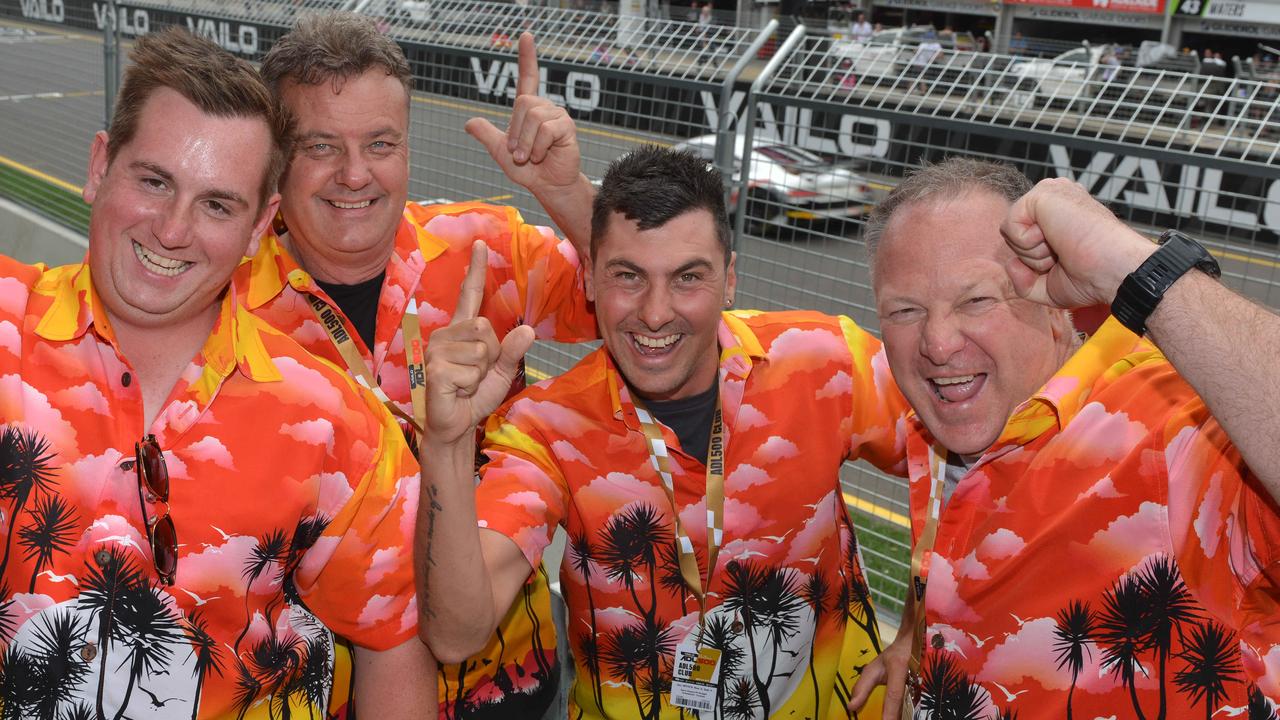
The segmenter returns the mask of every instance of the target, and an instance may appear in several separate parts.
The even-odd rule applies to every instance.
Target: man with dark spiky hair
[[[559,377],[530,387],[487,420],[479,485],[473,480],[474,427],[501,403],[532,333],[521,327],[499,342],[486,319],[477,316],[485,251],[478,247],[451,325],[434,333],[428,349],[428,419],[423,441],[425,487],[433,501],[420,509],[418,531],[424,638],[444,661],[467,655],[487,637],[540,560],[557,525],[570,535],[569,555],[560,572],[577,670],[571,717],[656,718],[701,711],[703,717],[844,717],[849,687],[880,646],[854,533],[840,487],[839,470],[845,459],[862,458],[889,469],[901,461],[904,401],[889,378],[879,342],[846,318],[803,312],[733,311],[736,276],[720,173],[690,153],[645,146],[613,163],[594,202],[586,285],[605,345]]]
[[[362,693],[360,712],[370,717],[409,718],[436,702],[419,678],[435,664],[416,637],[410,534],[417,501],[417,467],[395,423],[378,402],[344,375],[245,311],[229,281],[240,260],[266,229],[277,207],[276,180],[284,163],[285,125],[254,68],[205,40],[174,28],[136,40],[110,129],[94,136],[84,198],[92,204],[87,262],[53,269],[0,258],[0,486],[4,548],[0,569],[0,705],[9,717],[220,718],[253,714],[326,716],[336,632],[354,641],[364,683],[397,691]]]

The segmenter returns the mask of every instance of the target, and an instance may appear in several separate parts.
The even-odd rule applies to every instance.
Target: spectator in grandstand
[[[529,336],[512,333],[500,344],[485,322],[475,319],[480,275],[468,277],[452,325],[435,333],[428,349],[429,418],[423,444],[430,490],[418,523],[427,634],[433,650],[446,659],[464,657],[483,641],[539,563],[557,525],[568,531],[569,550],[561,572],[577,669],[571,718],[648,718],[680,708],[733,717],[841,717],[855,675],[878,651],[876,624],[838,476],[843,460],[862,457],[885,469],[899,469],[904,402],[889,380],[877,340],[847,319],[806,312],[732,312],[736,281],[721,175],[693,154],[645,145],[613,163],[595,200],[587,288],[596,305],[604,345],[564,374],[526,389],[487,422],[479,484],[473,474],[474,425],[500,404]],[[691,659],[708,671],[690,676]]]
[[[500,336],[525,322],[544,336],[568,342],[597,336],[583,293],[575,248],[547,228],[526,225],[514,208],[471,202],[425,206],[408,201],[411,70],[399,47],[365,19],[348,13],[311,16],[275,44],[262,63],[262,73],[277,99],[296,119],[296,149],[281,184],[284,230],[265,238],[252,262],[243,266],[245,303],[252,311],[375,390],[410,437],[422,428],[425,398],[421,341],[450,318],[474,240],[484,240],[492,251],[481,312]],[[503,618],[502,632],[468,661],[439,669],[440,712],[451,717],[463,709],[514,717],[541,718],[557,695],[558,664],[549,590],[544,574],[538,571]],[[572,241],[587,244],[592,186],[580,172],[575,126],[564,110],[537,96],[539,74],[531,35],[519,38],[518,96],[505,134],[483,119],[466,124],[510,178],[530,189]]]
[[[1021,32],[1015,32],[1010,40],[1009,51],[1013,56],[1026,54],[1029,48],[1028,41]]]
[[[109,129],[93,138],[84,197],[91,205],[87,263],[53,268],[0,259],[0,400],[5,424],[0,430],[0,493],[6,498],[0,608],[5,631],[0,642],[0,704],[12,718],[235,717],[247,712],[327,717],[335,631],[351,639],[361,671],[360,715],[377,718],[412,718],[436,701],[417,679],[435,666],[416,634],[411,530],[417,503],[418,469],[395,424],[368,392],[244,310],[228,284],[243,255],[269,225],[278,201],[274,185],[285,160],[286,127],[254,68],[205,39],[172,28],[135,39]]]
[[[1054,178],[1034,187],[1010,166],[953,158],[913,173],[875,210],[867,229],[877,306],[890,367],[913,407],[907,447],[914,547],[907,614],[896,641],[866,672],[854,695],[855,707],[873,683],[888,680],[890,699],[901,692],[910,657],[923,653],[916,703],[924,710],[962,707],[966,717],[1089,718],[1123,715],[1180,718],[1229,714],[1271,718],[1280,690],[1280,452],[1274,440],[1280,405],[1280,366],[1268,360],[1280,352],[1280,317],[1220,285],[1215,260],[1195,241],[1171,230],[1159,247],[1128,228],[1074,182]],[[1110,302],[1114,315],[1086,341],[1076,337],[1067,308]]]
[[[850,27],[850,37],[854,42],[865,43],[869,41],[873,34],[873,26],[867,19],[865,13],[859,12]]]

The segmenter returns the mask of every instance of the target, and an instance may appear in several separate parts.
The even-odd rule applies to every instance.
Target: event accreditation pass
[[[676,707],[702,711],[712,711],[718,704],[717,689],[720,670],[721,650],[707,647],[700,648],[692,638],[688,638],[677,647],[671,694],[671,704]]]

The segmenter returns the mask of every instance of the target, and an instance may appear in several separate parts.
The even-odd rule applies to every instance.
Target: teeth
[[[351,203],[329,200],[330,204],[340,209],[360,209],[369,206],[372,201],[368,200]]]
[[[633,335],[636,343],[644,347],[656,349],[660,349],[670,346],[681,338],[681,334],[673,334],[660,338],[651,338],[641,335]]]
[[[136,255],[144,267],[157,274],[165,276],[176,276],[188,268],[192,263],[185,261],[169,259],[149,251],[136,242],[132,243]]]
[[[967,375],[948,378],[934,378],[933,382],[939,385],[955,385],[967,383],[972,381],[975,379],[975,375]]]

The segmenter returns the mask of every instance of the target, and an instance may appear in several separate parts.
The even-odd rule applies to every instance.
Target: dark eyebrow
[[[673,274],[677,275],[691,270],[700,269],[711,269],[713,266],[708,260],[699,258],[691,261],[681,266],[674,271]]]
[[[639,274],[643,275],[644,271],[639,267],[630,261],[623,259],[617,259],[615,258],[606,263],[606,268],[612,269],[619,268],[626,269]]]
[[[136,161],[131,164],[131,168],[136,170],[140,169],[160,177],[167,182],[172,183],[173,179],[173,175],[169,172],[158,165],[148,161]]]

